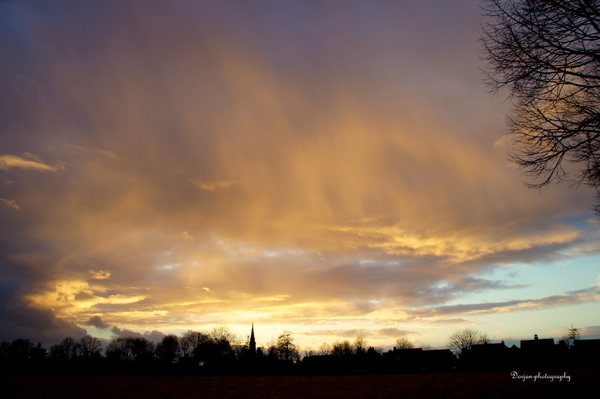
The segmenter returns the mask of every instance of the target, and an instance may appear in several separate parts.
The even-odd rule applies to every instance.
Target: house
[[[520,340],[520,364],[524,367],[560,367],[561,359],[560,347],[554,343],[554,339],[550,338],[546,339],[539,339],[536,333],[533,340]]]
[[[539,339],[536,333],[533,340],[520,340],[521,345],[520,346],[521,350],[525,353],[550,352],[554,350],[555,343],[554,339],[550,338],[546,339]]]
[[[457,364],[457,360],[456,356],[452,353],[450,349],[438,349],[434,350],[427,350],[422,352],[423,370],[432,371],[447,371],[453,369]]]
[[[460,356],[460,365],[466,369],[477,370],[501,370],[511,368],[511,363],[514,363],[515,357],[514,352],[505,345],[504,340],[500,343],[490,343],[476,344]]]
[[[571,349],[571,365],[578,368],[598,368],[598,359],[600,359],[600,339],[588,339],[586,340],[575,340]]]

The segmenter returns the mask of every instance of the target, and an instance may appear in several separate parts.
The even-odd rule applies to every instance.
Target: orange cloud
[[[55,171],[56,169],[46,164],[41,161],[29,160],[18,156],[10,155],[0,155],[0,170],[4,170],[7,171],[12,168],[28,169],[32,170],[43,171]]]
[[[588,193],[549,188],[543,195],[523,188],[520,177],[506,164],[504,144],[498,138],[503,116],[465,63],[473,40],[458,45],[453,54],[413,48],[390,39],[367,39],[361,32],[379,32],[378,38],[402,37],[380,30],[380,22],[363,29],[360,24],[337,25],[326,12],[313,15],[332,29],[325,39],[306,45],[304,32],[287,31],[293,36],[285,52],[272,50],[270,41],[258,40],[268,23],[247,30],[228,19],[214,23],[219,1],[189,22],[179,5],[144,4],[143,14],[132,8],[134,3],[102,3],[90,17],[97,21],[79,35],[61,36],[52,24],[60,22],[77,31],[69,11],[30,30],[43,50],[30,49],[44,67],[44,74],[18,84],[44,81],[34,103],[23,100],[13,118],[28,135],[1,138],[14,148],[31,147],[49,163],[32,154],[0,155],[0,171],[57,171],[61,164],[64,173],[21,173],[16,184],[4,185],[1,203],[21,212],[4,212],[11,220],[1,232],[10,251],[3,260],[15,270],[28,270],[32,281],[23,282],[26,303],[81,324],[95,315],[128,328],[169,328],[175,331],[225,322],[241,324],[260,319],[265,324],[348,332],[367,326],[378,331],[402,323],[463,323],[464,319],[415,312],[414,308],[439,306],[468,292],[507,288],[501,281],[472,277],[501,263],[550,259],[598,252],[596,225],[579,223]],[[488,312],[515,311],[531,305],[521,302],[499,305],[497,309],[460,309],[453,314],[477,315]],[[391,27],[401,29],[395,18],[406,15],[390,5]],[[576,302],[597,301],[595,294],[581,295]],[[347,9],[330,14],[353,20]],[[81,55],[82,42],[93,50]],[[102,46],[87,37],[102,38]]]

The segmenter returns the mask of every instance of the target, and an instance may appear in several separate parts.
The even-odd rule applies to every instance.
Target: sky
[[[537,191],[524,185],[532,181],[510,163],[507,152],[515,148],[506,133],[505,115],[512,108],[506,93],[491,94],[484,83],[480,27],[485,21],[476,0],[376,0],[140,1],[0,1],[0,341],[22,337],[47,344],[87,334],[106,339],[132,334],[158,340],[165,334],[208,330],[223,323],[243,341],[253,322],[259,347],[288,330],[302,348],[318,348],[322,343],[364,336],[370,345],[386,348],[403,336],[419,345],[443,348],[451,332],[469,327],[485,333],[495,342],[517,343],[522,339],[563,337],[572,325],[586,338],[600,338],[600,227],[591,190],[556,184]]]

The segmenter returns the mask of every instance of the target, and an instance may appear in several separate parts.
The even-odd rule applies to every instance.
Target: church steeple
[[[252,321],[252,326],[250,338],[249,347],[250,354],[253,356],[256,354],[256,344],[255,340],[253,323]]]

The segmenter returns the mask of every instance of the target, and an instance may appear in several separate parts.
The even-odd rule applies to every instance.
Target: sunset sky
[[[0,1],[0,341],[24,337],[50,345],[68,335],[79,338],[87,333],[105,339],[137,333],[153,339],[190,330],[207,331],[222,323],[244,340],[253,321],[259,346],[288,329],[303,348],[363,335],[374,346],[391,347],[400,337],[442,348],[451,332],[468,326],[511,344],[534,336],[560,339],[571,325],[580,329],[583,338],[600,338],[600,222],[591,210],[595,192],[562,184],[534,191],[523,184],[529,180],[506,159],[512,144],[506,133],[505,116],[511,105],[504,93],[490,94],[483,81],[480,25],[485,22],[477,0],[383,0],[133,1]]]

